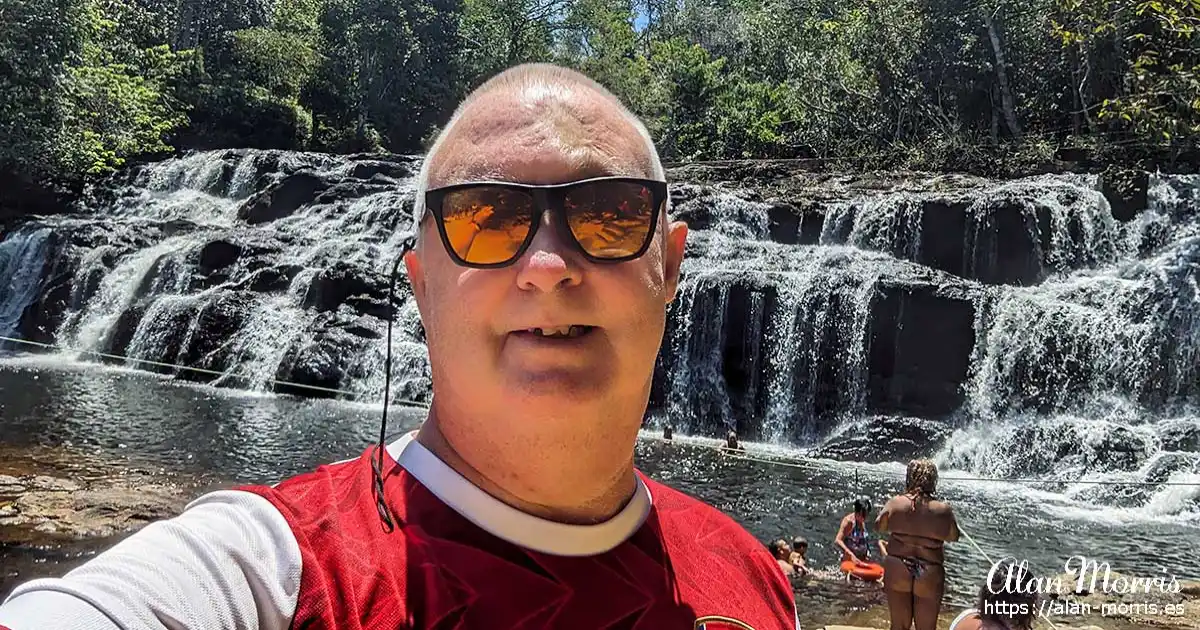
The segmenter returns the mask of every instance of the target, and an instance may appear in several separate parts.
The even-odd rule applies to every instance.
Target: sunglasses
[[[521,257],[536,235],[545,212],[552,210],[552,224],[587,260],[598,263],[617,263],[636,259],[644,254],[654,235],[659,215],[667,199],[667,182],[627,177],[603,177],[556,185],[530,185],[490,181],[459,184],[428,190],[425,195],[425,210],[434,215],[443,245],[457,264],[475,268],[496,268],[510,265]]]

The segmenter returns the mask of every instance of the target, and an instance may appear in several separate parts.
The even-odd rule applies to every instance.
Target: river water
[[[161,470],[208,487],[272,481],[359,453],[377,434],[378,406],[258,394],[179,382],[143,372],[47,357],[17,356],[0,360],[0,442],[10,447],[48,447],[93,454]],[[1007,555],[1027,559],[1039,574],[1061,573],[1067,557],[1079,555],[1113,564],[1113,569],[1135,575],[1158,576],[1163,569],[1183,579],[1200,579],[1200,523],[1167,507],[1159,517],[1153,509],[1098,507],[1025,484],[1007,482],[943,481],[940,494],[953,505],[962,526],[992,559]],[[800,458],[801,453],[771,444],[747,444],[748,454],[757,458],[790,461],[788,466],[722,456],[711,439],[681,436],[667,445],[647,433],[637,447],[638,466],[649,475],[725,510],[761,540],[804,534],[810,541],[810,566],[831,566],[836,558],[831,545],[834,529],[856,494],[866,494],[878,505],[899,489],[903,471],[899,464],[870,465]],[[26,579],[62,573],[112,541],[87,541],[56,546],[0,545],[0,597]],[[805,627],[813,627],[883,602],[877,588],[813,581],[796,585]],[[981,553],[965,542],[948,546],[949,607],[968,604],[988,566]],[[391,415],[394,433],[417,426],[424,415],[420,408],[397,408]],[[1196,487],[1169,487],[1159,502],[1194,500]],[[948,469],[942,477],[968,476]]]

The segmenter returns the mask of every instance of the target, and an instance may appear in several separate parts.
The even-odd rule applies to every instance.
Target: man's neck
[[[471,446],[449,438],[443,430],[435,410],[431,409],[428,418],[419,431],[416,440],[471,483],[495,498],[525,513],[552,521],[573,524],[593,524],[606,521],[621,511],[635,493],[637,485],[631,453],[625,461],[602,467],[596,466],[594,454],[584,454],[566,459],[553,466],[554,474],[542,473],[547,467],[546,458],[530,452],[503,454],[474,452]]]

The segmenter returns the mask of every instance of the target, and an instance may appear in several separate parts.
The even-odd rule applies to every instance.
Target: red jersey
[[[440,490],[444,485],[468,483],[413,441],[427,467],[420,471],[401,454],[387,458],[386,497],[398,523],[391,533],[384,531],[372,494],[371,448],[357,459],[325,466],[272,487],[241,488],[264,497],[284,516],[299,546],[302,563],[298,598],[291,628],[308,630],[493,629],[543,628],[636,630],[750,628],[756,630],[790,630],[797,627],[792,589],[763,545],[730,518],[703,503],[638,474],[640,491],[647,495],[646,507],[629,529],[604,552],[593,554],[550,553],[531,549],[552,536],[536,534],[537,523],[524,528],[519,515],[489,516],[449,505],[463,502],[454,490]],[[516,544],[487,530],[512,532],[510,538],[529,538],[529,544]]]

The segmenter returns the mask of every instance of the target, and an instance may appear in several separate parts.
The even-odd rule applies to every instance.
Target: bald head
[[[547,64],[524,64],[498,74],[477,88],[461,103],[427,155],[420,174],[414,211],[415,226],[424,214],[424,190],[467,181],[491,180],[538,184],[551,184],[609,175],[620,175],[665,180],[663,168],[647,129],[609,90],[579,72]]]
[[[418,222],[419,246],[403,257],[425,331],[435,399],[422,435],[438,432],[451,447],[442,452],[464,459],[470,469],[538,511],[562,506],[567,522],[596,522],[609,518],[627,503],[636,485],[632,454],[649,397],[654,365],[665,332],[666,310],[678,287],[687,231],[686,223],[668,222],[655,206],[656,230],[641,232],[645,240],[637,258],[601,262],[591,260],[569,220],[589,216],[579,227],[601,241],[630,229],[622,214],[628,205],[600,195],[607,187],[599,185],[595,204],[581,210],[584,200],[568,208],[566,195],[554,195],[558,209],[534,206],[538,223],[522,224],[531,215],[511,216],[529,209],[463,199],[443,221]],[[576,72],[545,65],[515,67],[485,83],[460,106],[423,163],[417,201],[424,201],[424,189],[485,180],[538,185],[564,184],[602,176],[665,180],[658,157],[643,126],[608,91]],[[491,239],[498,248],[510,247],[521,238],[520,252],[502,264],[485,268],[460,263],[445,225],[457,220],[459,240]]]

